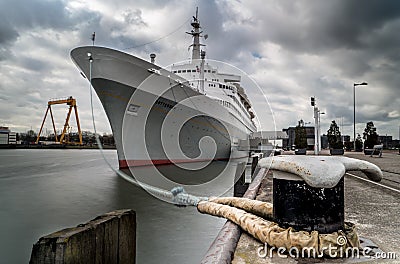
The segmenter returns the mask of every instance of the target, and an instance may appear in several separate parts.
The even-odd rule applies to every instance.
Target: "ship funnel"
[[[156,54],[152,53],[150,55],[151,63],[155,64],[153,63],[155,63]]]

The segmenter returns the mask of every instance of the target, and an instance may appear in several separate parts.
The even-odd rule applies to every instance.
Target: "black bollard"
[[[339,230],[343,230],[344,226],[344,178],[342,178],[337,185],[332,188],[316,188],[309,185],[301,178],[295,175],[279,171],[273,171],[273,213],[274,221],[284,228],[292,227],[296,230],[312,231],[315,230],[321,233],[331,233]]]

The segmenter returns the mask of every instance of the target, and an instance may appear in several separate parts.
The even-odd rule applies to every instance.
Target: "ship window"
[[[212,71],[212,73],[215,73],[215,71]]]
[[[173,70],[173,73],[177,73],[176,69],[174,72]]]
[[[222,88],[222,86],[223,85],[219,84],[219,88]]]
[[[182,70],[182,73],[186,73],[186,70]]]
[[[181,73],[181,70],[178,70],[178,73]]]

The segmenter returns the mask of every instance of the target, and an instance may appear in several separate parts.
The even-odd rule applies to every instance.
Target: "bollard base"
[[[332,188],[315,188],[308,185],[300,178],[295,175],[278,171],[274,171],[273,186],[273,214],[274,220],[282,227],[286,228],[291,227],[297,230],[311,231],[315,230],[321,233],[331,233],[339,230],[343,230],[344,226],[344,179],[342,178],[336,186]]]

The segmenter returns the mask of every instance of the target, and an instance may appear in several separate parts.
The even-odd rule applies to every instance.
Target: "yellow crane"
[[[77,144],[66,140],[65,135],[69,126],[69,119],[71,115],[72,109],[73,108],[74,108],[75,116],[76,121],[78,130],[79,138],[79,144],[82,145],[82,136],[78,114],[76,100],[71,95],[70,97],[62,99],[58,99],[50,100],[48,102],[48,106],[39,132],[37,137],[36,144],[38,143],[48,112],[50,112],[50,114],[54,131],[55,139],[55,141],[60,143],[63,144]],[[59,140],[58,139],[52,111],[51,107],[52,105],[56,105],[59,104],[65,104],[69,105],[69,109],[62,133]]]

